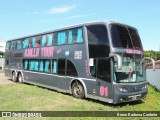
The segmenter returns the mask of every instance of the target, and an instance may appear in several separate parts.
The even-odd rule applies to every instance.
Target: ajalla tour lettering
[[[41,52],[41,57],[52,57],[54,54],[54,47],[50,46],[52,47],[42,47],[41,49],[39,48],[33,48],[25,49],[24,53],[24,57],[36,57],[40,56],[40,50]]]

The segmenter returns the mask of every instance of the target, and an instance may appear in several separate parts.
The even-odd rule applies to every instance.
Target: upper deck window
[[[67,32],[65,31],[62,31],[54,33],[54,45],[61,45],[66,44],[67,36]]]
[[[105,26],[106,25],[92,25],[87,27],[88,39],[89,44],[101,44],[105,45],[105,44],[109,45],[108,37],[107,34],[107,30]]]
[[[129,29],[129,32],[131,36],[134,48],[137,49],[142,49],[141,43],[140,40],[141,42],[139,35],[138,36],[138,31],[135,30],[131,28],[127,28]]]
[[[48,35],[43,35],[42,37],[41,46],[51,46],[52,44],[53,38],[53,34],[46,34]]]
[[[89,57],[92,58],[104,57],[108,57],[110,52],[109,42],[108,38],[107,29],[105,25],[89,25],[91,26],[87,26],[88,39],[89,51]]]
[[[72,29],[68,31],[68,44],[81,43],[83,42],[83,33],[82,28],[75,28],[77,29]]]
[[[22,49],[22,41],[21,40],[17,40],[17,49]]]
[[[10,49],[11,47],[11,42],[7,42],[6,45],[6,50]]]
[[[16,41],[12,41],[12,44],[11,49],[16,49]]]
[[[29,38],[25,38],[23,41],[23,48],[29,48]]]
[[[32,43],[31,43],[33,48],[38,47],[40,47],[41,36],[37,36],[32,38]]]
[[[127,48],[133,48],[129,34],[127,28],[124,26],[114,25],[113,24],[111,28],[112,42],[114,47]]]
[[[139,36],[136,30],[129,27],[120,25],[113,24],[109,25],[111,26],[111,31],[112,41],[113,47],[122,48],[138,49],[142,49],[142,48]]]

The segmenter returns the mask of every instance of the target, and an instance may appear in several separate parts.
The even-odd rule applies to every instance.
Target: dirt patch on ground
[[[14,84],[14,82],[12,82],[10,78],[6,77],[5,77],[4,73],[0,73],[0,85],[3,85]]]

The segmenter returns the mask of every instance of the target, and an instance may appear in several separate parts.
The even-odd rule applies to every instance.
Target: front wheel
[[[84,89],[81,83],[78,82],[74,82],[72,85],[72,92],[73,96],[79,99],[81,99],[85,97],[85,94]]]

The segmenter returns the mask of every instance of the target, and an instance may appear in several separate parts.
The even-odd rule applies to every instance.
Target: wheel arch
[[[20,73],[22,75],[22,79],[23,81],[21,82],[24,82],[24,76],[22,71],[18,71],[17,74],[17,78]]]
[[[75,80],[75,78],[71,80],[69,88],[70,94],[72,94],[72,84],[77,81],[81,83],[84,89],[85,96],[83,97],[87,98],[87,89],[85,84],[83,80],[76,78]]]

